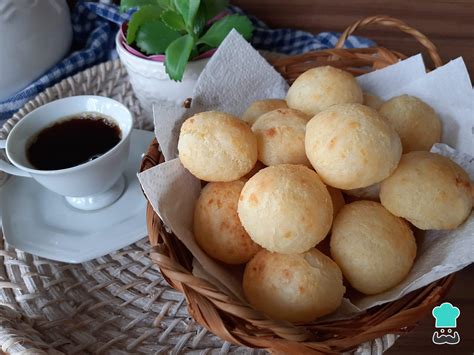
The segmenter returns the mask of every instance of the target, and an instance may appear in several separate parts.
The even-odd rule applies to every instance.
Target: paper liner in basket
[[[185,169],[177,158],[177,144],[180,126],[186,118],[197,112],[211,110],[218,110],[240,115],[250,103],[258,99],[271,98],[284,98],[288,87],[283,78],[237,33],[232,31],[208,63],[197,84],[190,109],[160,105],[154,106],[155,130],[156,136],[167,162],[140,173],[139,178],[144,191],[157,214],[194,255],[197,274],[238,299],[244,300],[240,277],[204,253],[195,242],[192,230],[193,209],[200,192],[200,182]],[[418,55],[388,67],[356,78],[363,89],[384,99],[404,93],[420,97],[437,111],[443,123],[443,142],[449,144],[452,148],[442,144],[435,145],[433,150],[456,161],[468,171],[470,178],[474,180],[473,138],[474,104],[468,73],[461,58],[427,74],[421,56]],[[455,231],[427,231],[419,241],[417,258],[407,278],[393,289],[374,296],[360,296],[344,300],[340,309],[329,317],[334,318],[347,317],[359,311],[397,299],[408,293],[467,266],[474,261],[474,218],[472,214],[467,221]]]

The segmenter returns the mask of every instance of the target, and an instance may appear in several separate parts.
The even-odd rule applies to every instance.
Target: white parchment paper
[[[398,64],[387,67],[382,70],[377,70],[364,75],[358,76],[356,79],[364,92],[375,94],[385,101],[393,96],[393,92],[404,86],[425,76],[426,72],[425,66],[421,54],[418,54],[400,62]]]
[[[190,250],[195,257],[199,275],[218,287],[226,289],[239,299],[243,299],[240,277],[206,255],[195,243],[192,231],[192,221],[194,206],[200,190],[200,182],[189,173],[177,159],[177,141],[181,123],[188,117],[196,112],[213,109],[240,115],[253,100],[265,98],[284,98],[288,87],[282,77],[236,32],[231,32],[209,62],[196,87],[191,108],[164,106],[154,107],[155,119],[155,132],[167,162],[139,174],[141,185],[153,207],[164,222]],[[415,56],[389,67],[359,77],[358,81],[364,89],[385,99],[405,93],[417,96],[436,109],[443,123],[443,142],[452,145],[436,144],[432,150],[451,158],[463,166],[474,180],[474,161],[472,152],[474,112],[473,101],[473,91],[463,60],[456,60],[426,75],[421,56]],[[414,266],[406,279],[392,290],[373,296],[359,296],[350,300],[345,299],[341,307],[332,317],[346,317],[359,311],[397,299],[408,293],[467,266],[474,261],[474,218],[472,214],[467,221],[455,231],[428,231],[418,241],[418,253]]]

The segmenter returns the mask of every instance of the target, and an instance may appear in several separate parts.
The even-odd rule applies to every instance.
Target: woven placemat
[[[7,353],[38,354],[127,354],[131,353],[144,354],[258,354],[264,351],[235,346],[223,341],[207,331],[190,318],[183,295],[168,286],[149,256],[150,246],[147,238],[121,250],[82,264],[68,264],[40,258],[13,248],[2,237],[0,241],[0,338],[1,350]],[[127,73],[118,61],[110,61],[91,68],[64,80],[40,94],[6,122],[0,132],[0,138],[5,138],[16,123],[26,114],[39,106],[62,97],[85,94],[101,95],[113,98],[127,105],[134,115],[136,128],[151,129],[153,124],[144,117],[129,83]],[[361,345],[356,354],[380,354],[395,343],[396,336],[388,335],[383,338]]]

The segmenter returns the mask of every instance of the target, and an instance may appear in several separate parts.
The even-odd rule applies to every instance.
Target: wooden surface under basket
[[[314,324],[295,325],[270,319],[247,304],[238,301],[217,289],[210,283],[194,276],[192,272],[192,254],[162,222],[148,202],[147,215],[147,223],[150,242],[154,249],[151,257],[159,267],[164,277],[172,287],[183,292],[188,303],[189,312],[196,321],[223,339],[232,343],[257,348],[266,348],[275,353],[335,353],[354,350],[361,343],[389,334],[400,334],[410,331],[445,296],[453,281],[454,275],[449,276],[411,293],[398,300],[371,309],[351,319]],[[343,69],[357,75],[385,67],[405,58],[403,54],[383,48],[342,49],[345,39],[359,27],[374,24],[396,28],[411,35],[423,45],[430,55],[435,67],[441,66],[442,62],[433,43],[417,30],[411,28],[399,20],[383,16],[374,16],[357,22],[348,28],[342,35],[334,49],[313,52],[271,61],[273,65],[289,83],[309,68],[325,65],[329,65]],[[142,162],[142,171],[162,163],[164,158],[155,139]]]

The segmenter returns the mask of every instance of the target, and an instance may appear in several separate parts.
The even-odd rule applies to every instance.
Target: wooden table
[[[474,0],[441,1],[437,0],[296,0],[289,1],[273,0],[236,0],[231,2],[251,14],[256,15],[270,26],[296,28],[316,33],[323,31],[343,31],[347,26],[364,17],[381,14],[399,18],[428,36],[438,48],[444,62],[462,55],[474,79]],[[439,355],[454,354],[474,354],[474,264],[460,272],[453,287],[446,299],[461,309],[461,315],[457,325],[461,338],[461,343],[455,346],[444,345],[440,346],[432,344],[432,335],[434,331],[434,319],[431,315],[425,318],[418,327],[410,333],[401,337],[387,353],[392,355],[421,354]],[[411,37],[396,30],[379,28],[374,26],[356,33],[372,39],[382,46],[399,51],[407,55],[419,53],[422,47]],[[425,56],[425,62],[431,66],[430,61]]]
[[[429,37],[438,48],[444,62],[460,56],[464,58],[473,79],[474,71],[474,0],[454,0],[450,1],[434,0],[299,0],[261,0],[257,1],[249,0],[236,0],[231,2],[263,20],[270,26],[296,28],[316,33],[324,31],[337,31],[341,32],[349,25],[362,18],[375,15],[388,15],[404,21],[409,25],[417,29]],[[421,45],[408,35],[396,30],[377,27],[373,26],[356,33],[372,39],[382,46],[399,51],[407,55],[419,53],[421,49]],[[427,64],[431,64],[427,58]]]

